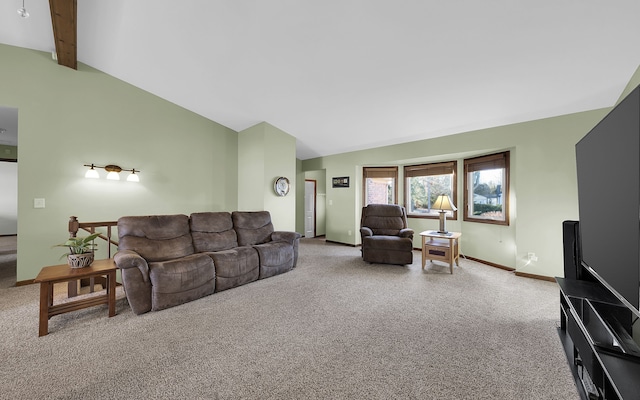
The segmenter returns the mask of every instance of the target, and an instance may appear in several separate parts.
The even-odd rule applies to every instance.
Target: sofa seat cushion
[[[232,249],[238,246],[237,236],[233,226],[231,215],[229,212],[203,212],[201,213],[193,213],[190,217],[190,224],[194,247],[196,252],[212,252]]]
[[[257,250],[248,246],[227,250],[207,253],[213,260],[216,271],[216,291],[221,291],[242,285],[257,280],[259,276],[259,259]]]
[[[158,310],[163,309],[194,300],[213,293],[215,289],[215,270],[213,260],[205,254],[195,254],[178,259],[149,263],[149,272],[152,289],[152,310]]]
[[[269,277],[289,271],[293,268],[294,262],[294,250],[292,245],[286,242],[270,242],[268,243],[252,246],[258,251],[260,263],[260,270],[259,279],[263,279]]]

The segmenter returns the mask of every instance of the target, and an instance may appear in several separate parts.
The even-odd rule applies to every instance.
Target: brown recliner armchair
[[[372,263],[379,263],[404,265],[413,263],[413,230],[408,228],[406,210],[402,206],[390,204],[370,204],[362,209],[360,234],[362,241],[361,249],[363,260]]]

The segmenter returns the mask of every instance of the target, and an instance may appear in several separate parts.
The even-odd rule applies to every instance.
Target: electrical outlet
[[[36,208],[45,208],[45,199],[43,198],[34,198],[33,201],[33,207]]]
[[[352,235],[352,231],[350,230],[348,230],[348,235],[351,236]]]
[[[527,259],[531,261],[538,261],[538,258],[535,253],[531,252],[530,251],[527,255]]]

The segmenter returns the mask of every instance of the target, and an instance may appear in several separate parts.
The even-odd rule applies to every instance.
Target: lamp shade
[[[93,165],[92,164],[90,169],[86,171],[85,176],[85,178],[96,179],[100,178],[99,177],[99,174],[97,170],[95,170]]]
[[[120,180],[120,177],[118,172],[114,171],[110,171],[107,175],[106,179],[107,178],[109,180]]]
[[[128,176],[126,180],[130,182],[139,182],[139,177],[135,170],[133,170],[131,174]]]
[[[432,206],[433,209],[436,209],[446,211],[455,211],[458,209],[453,204],[449,196],[444,194],[442,194],[437,197]]]

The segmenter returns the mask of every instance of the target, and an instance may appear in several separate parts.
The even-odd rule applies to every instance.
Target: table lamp
[[[437,197],[432,206],[433,209],[439,209],[439,228],[438,233],[443,234],[448,233],[446,229],[446,211],[456,211],[457,209],[453,203],[448,195],[442,194]]]

